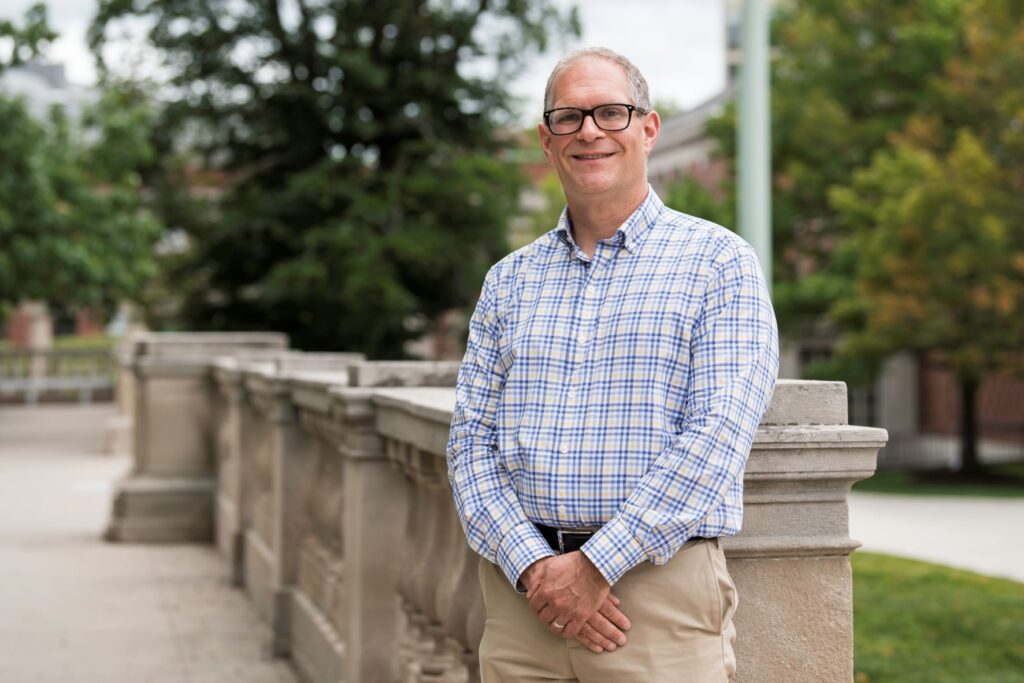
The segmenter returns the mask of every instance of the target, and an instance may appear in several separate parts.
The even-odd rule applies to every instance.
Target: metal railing
[[[113,355],[107,348],[90,349],[6,350],[0,351],[0,401],[19,401],[32,405],[42,400],[77,400],[84,403],[92,401],[95,394],[109,394],[114,387],[115,365]]]

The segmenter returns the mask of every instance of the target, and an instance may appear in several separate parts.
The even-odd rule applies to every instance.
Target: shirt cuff
[[[626,572],[646,559],[646,553],[639,541],[618,517],[614,517],[603,526],[580,549],[594,565],[610,585],[614,585]]]
[[[531,564],[545,557],[549,557],[555,554],[534,525],[528,521],[517,525],[507,532],[496,546],[491,546],[498,564],[512,585],[519,591],[519,579],[522,574]]]

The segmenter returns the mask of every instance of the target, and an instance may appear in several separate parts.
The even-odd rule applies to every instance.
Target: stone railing
[[[452,386],[458,368],[452,363],[368,362],[346,354],[310,354],[252,347],[205,357],[205,410],[183,412],[175,423],[179,439],[189,443],[189,428],[208,435],[211,451],[207,473],[216,472],[215,538],[230,576],[245,589],[272,630],[275,654],[290,656],[305,680],[331,682],[478,681],[477,648],[485,620],[477,576],[478,557],[468,548],[453,506],[444,453],[454,401]],[[741,597],[737,617],[738,682],[850,681],[852,677],[852,602],[849,554],[859,545],[848,537],[847,496],[851,484],[872,474],[885,431],[846,425],[845,387],[839,383],[781,381],[757,435],[745,475],[745,523],[743,533],[725,541],[726,556]],[[135,424],[147,428],[137,411],[152,405],[145,395],[155,384],[138,383]],[[136,470],[151,472],[153,459],[136,453]],[[149,541],[181,536],[151,533]],[[182,520],[191,519],[185,506],[178,507]],[[135,528],[121,516],[120,528]]]
[[[118,485],[114,497],[112,518],[106,533],[107,540],[146,542],[206,541],[213,538],[213,502],[217,483],[212,448],[214,433],[219,429],[210,382],[210,366],[213,359],[229,350],[259,349],[284,351],[288,338],[275,333],[192,334],[188,333],[147,333],[133,336],[119,354],[120,366],[129,371],[132,413],[129,427],[133,461],[132,470]]]

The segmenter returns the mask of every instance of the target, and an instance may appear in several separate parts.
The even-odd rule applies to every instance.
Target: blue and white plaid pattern
[[[644,559],[662,565],[691,537],[736,534],[742,523],[742,473],[757,426],[770,400],[778,367],[778,341],[775,318],[755,254],[745,242],[720,226],[666,208],[653,192],[612,238],[598,243],[592,260],[573,242],[566,211],[556,229],[498,262],[488,273],[470,327],[466,353],[460,371],[447,453],[455,503],[472,549],[500,566],[513,585],[531,563],[553,553],[532,522],[563,528],[600,528],[582,550],[611,584]]]

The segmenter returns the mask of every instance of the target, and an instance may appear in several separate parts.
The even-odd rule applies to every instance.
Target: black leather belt
[[[597,532],[585,530],[560,529],[536,523],[535,525],[551,548],[557,553],[562,554],[578,550]],[[688,545],[702,541],[716,540],[712,538],[695,536],[690,538]]]
[[[549,545],[557,553],[562,554],[578,550],[594,535],[594,531],[566,529],[560,529],[540,524],[535,525]]]

